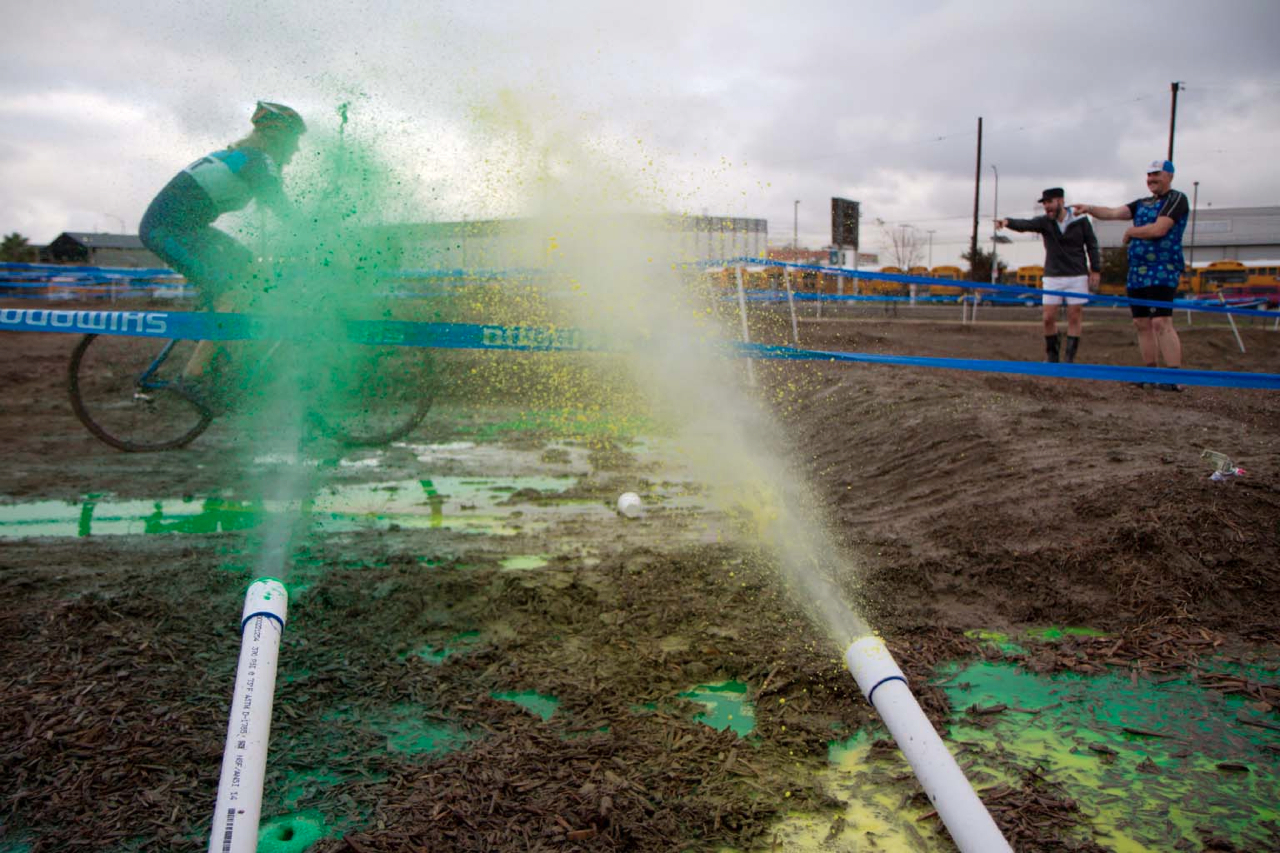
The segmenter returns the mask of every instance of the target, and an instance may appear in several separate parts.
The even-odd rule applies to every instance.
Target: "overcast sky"
[[[420,219],[483,218],[521,213],[506,180],[521,181],[508,138],[517,131],[538,150],[592,149],[632,179],[648,201],[669,210],[768,218],[771,244],[790,243],[797,209],[800,245],[820,247],[830,241],[830,198],[839,196],[862,201],[864,250],[884,249],[876,220],[933,231],[933,264],[957,262],[971,229],[978,116],[984,117],[980,235],[989,238],[997,166],[1000,215],[1032,216],[1042,187],[1064,185],[1069,200],[1116,205],[1143,195],[1143,165],[1168,149],[1171,81],[1186,84],[1178,99],[1174,185],[1217,207],[1276,204],[1280,183],[1280,2],[977,2],[694,2],[448,2],[224,0],[206,4],[50,0],[8,4],[0,47],[0,228],[44,244],[64,230],[135,231],[153,194],[185,163],[242,135],[256,98],[295,104],[319,134],[335,131],[337,103],[350,101],[352,126],[383,147],[413,193]],[[1010,252],[1019,264],[1041,259],[1038,239],[1020,236]]]

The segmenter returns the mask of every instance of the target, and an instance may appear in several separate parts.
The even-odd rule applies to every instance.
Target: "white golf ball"
[[[624,516],[628,518],[635,518],[640,515],[642,508],[642,503],[640,498],[635,492],[626,492],[619,496],[617,503],[617,511]]]

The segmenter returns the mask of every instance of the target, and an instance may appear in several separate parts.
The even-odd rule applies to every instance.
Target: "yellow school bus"
[[[964,281],[963,271],[958,267],[951,265],[934,266],[930,272],[931,277],[953,281]],[[958,296],[965,292],[964,288],[937,284],[930,286],[930,295],[939,296]]]

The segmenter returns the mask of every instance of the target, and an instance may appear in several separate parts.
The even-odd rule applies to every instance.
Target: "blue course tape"
[[[1152,307],[1171,307],[1181,310],[1277,318],[1277,312],[1260,310],[1220,304],[1206,304],[1201,300],[1175,300],[1171,303],[1100,294],[1087,294],[1010,285],[958,281],[903,274],[856,271],[848,268],[813,265],[754,258],[739,258],[724,263],[738,263],[762,266],[771,266],[815,272],[849,278],[933,286],[944,286],[979,291],[983,294],[994,292],[1020,296],[1054,295],[1082,299],[1102,305],[1121,306],[1138,305]],[[825,301],[855,300],[862,297],[813,294],[806,297]]]
[[[1259,389],[1280,389],[1280,374],[1274,374],[1100,365],[1027,362],[886,355],[797,349],[792,347],[741,343],[735,345],[741,354],[753,357],[798,360],[820,360],[908,366],[1135,383],[1167,383],[1171,384]]]
[[[123,336],[227,341],[268,338],[332,341],[339,338],[362,344],[448,348],[547,351],[601,351],[609,349],[603,335],[572,328],[391,321],[345,321],[300,317],[277,317],[231,313],[195,312],[147,312],[0,308],[0,330],[119,335]]]
[[[601,333],[571,328],[390,321],[346,321],[224,313],[188,312],[138,312],[0,308],[0,330],[114,335],[202,340],[239,340],[265,338],[330,341],[344,339],[357,343],[459,349],[538,351],[614,351],[620,348],[609,344]],[[1161,369],[1157,368],[902,356],[811,350],[775,345],[732,343],[725,347],[732,354],[755,358],[855,362],[1125,382],[1142,382],[1280,390],[1280,374]]]

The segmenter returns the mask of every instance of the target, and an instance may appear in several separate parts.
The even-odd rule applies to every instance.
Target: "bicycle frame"
[[[135,383],[137,389],[145,391],[154,391],[161,390],[171,387],[174,383],[169,380],[157,380],[152,378],[160,368],[167,360],[174,347],[181,341],[186,339],[169,339],[146,369],[139,376]],[[274,341],[264,354],[259,358],[254,360],[254,367],[242,372],[245,382],[251,382],[270,360],[283,343],[283,341]]]
[[[167,359],[174,346],[178,343],[179,339],[170,339],[139,377],[134,384],[141,390],[159,390],[169,387],[172,383],[166,380],[151,381],[151,377],[158,371],[160,367]]]

